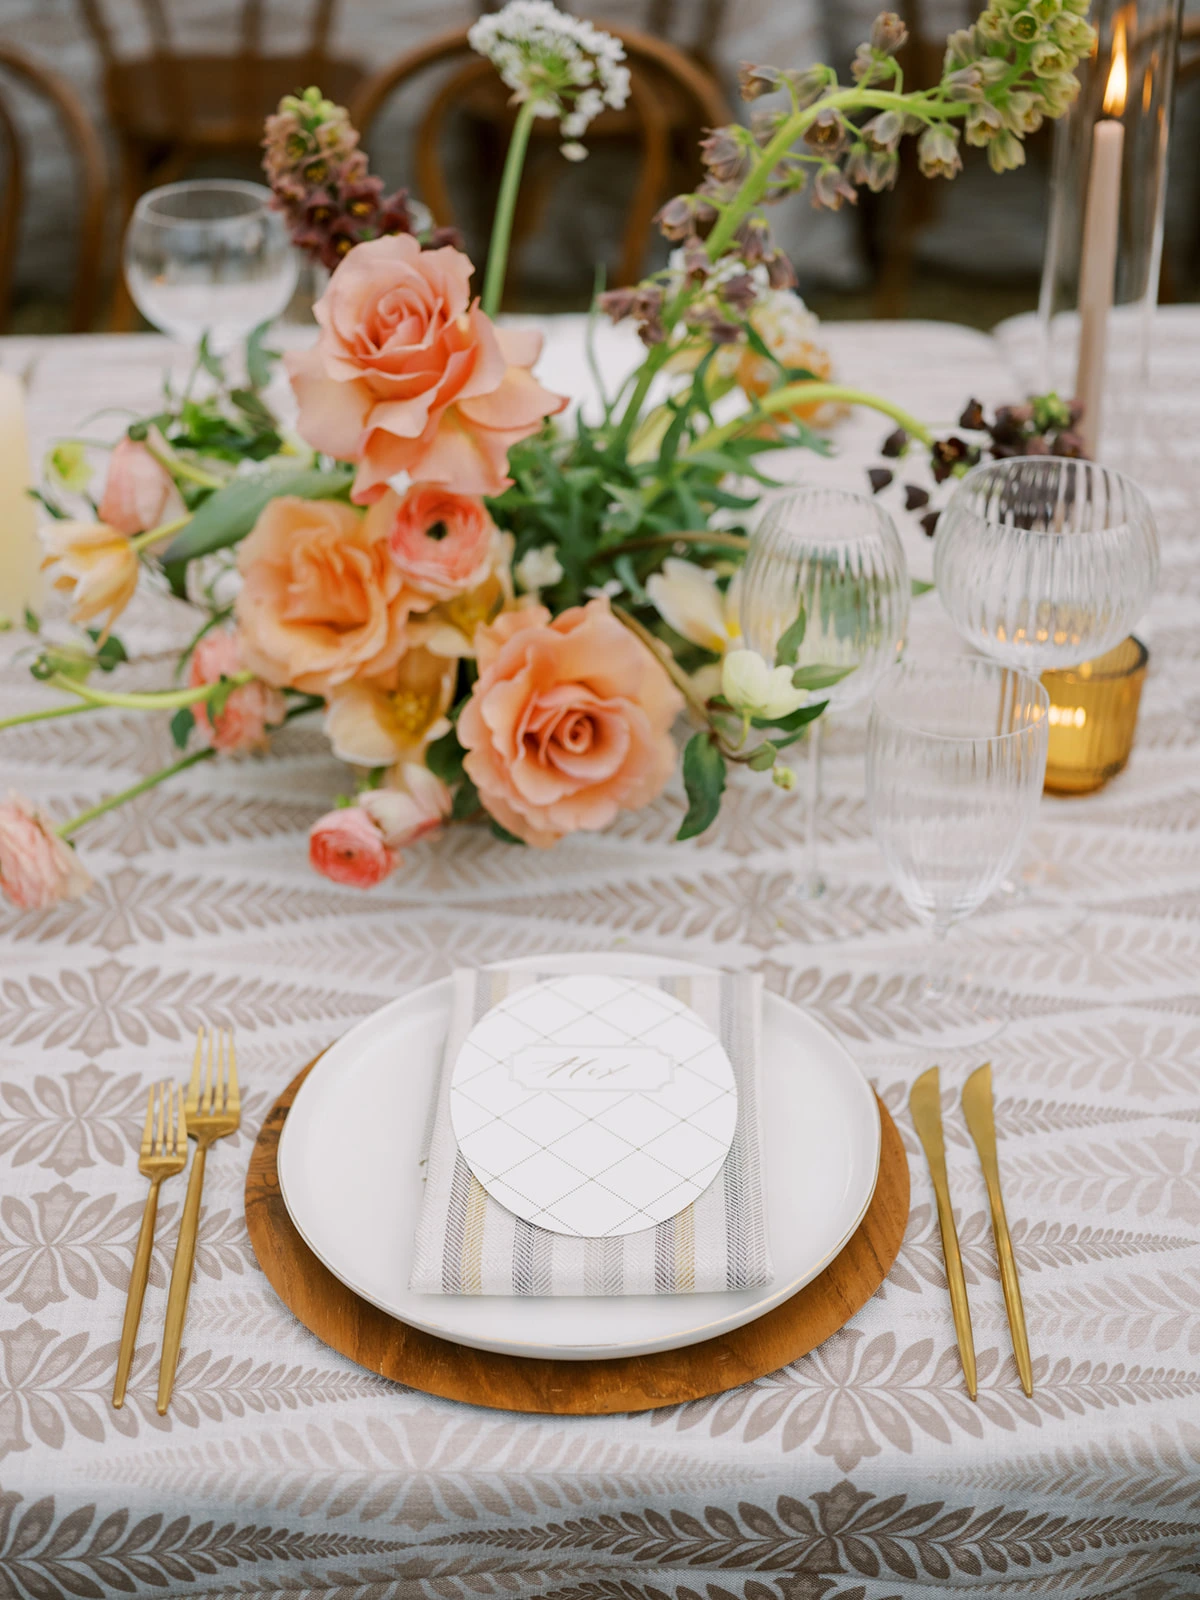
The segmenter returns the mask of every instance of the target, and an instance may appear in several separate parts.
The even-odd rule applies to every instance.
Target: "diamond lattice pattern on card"
[[[483,1188],[509,1211],[549,1231],[584,1237],[610,1237],[654,1226],[689,1206],[718,1177],[737,1124],[737,1089],[729,1057],[711,1028],[683,1002],[659,989],[631,980],[592,974],[557,979],[521,989],[490,1010],[469,1033],[454,1065],[450,1095],[451,1122],[463,1157]]]

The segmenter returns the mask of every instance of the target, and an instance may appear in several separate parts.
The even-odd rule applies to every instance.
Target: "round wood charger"
[[[645,1355],[579,1361],[518,1357],[465,1347],[404,1324],[358,1296],[331,1273],[305,1245],[287,1213],[278,1182],[277,1149],[286,1115],[315,1060],[302,1070],[275,1102],[255,1141],[245,1187],[245,1210],[250,1239],[260,1266],[283,1303],[323,1342],[368,1370],[435,1396],[508,1411],[565,1414],[623,1413],[673,1405],[721,1392],[779,1369],[810,1351],[845,1324],[879,1288],[896,1258],[909,1218],[909,1172],[903,1144],[888,1110],[880,1103],[882,1131],[880,1171],[874,1195],[860,1228],[829,1267],[789,1299],[740,1328],[682,1348]]]

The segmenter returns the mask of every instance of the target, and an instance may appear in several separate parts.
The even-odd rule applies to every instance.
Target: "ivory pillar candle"
[[[0,373],[0,617],[14,625],[20,623],[26,607],[36,607],[39,593],[39,569],[41,553],[38,537],[36,506],[26,493],[32,482],[23,385],[11,374]]]
[[[1108,324],[1113,302],[1121,197],[1121,176],[1124,147],[1124,127],[1120,120],[1127,99],[1128,75],[1124,28],[1115,33],[1113,62],[1104,93],[1103,108],[1107,115],[1096,122],[1093,131],[1080,270],[1079,299],[1079,344],[1075,396],[1083,407],[1080,430],[1090,454],[1095,455],[1101,432]]]

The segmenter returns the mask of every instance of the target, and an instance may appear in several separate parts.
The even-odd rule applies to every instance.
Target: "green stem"
[[[132,799],[181,772],[201,762],[212,758],[216,753],[215,748],[205,748],[182,758],[176,762],[130,787],[111,796],[79,814],[57,828],[58,835],[65,839],[87,823]]]
[[[253,675],[243,671],[226,680],[170,691],[116,693],[94,689],[84,683],[55,674],[47,680],[50,686],[76,695],[96,707],[111,707],[139,710],[173,710],[208,701],[227,685],[239,686],[250,681]]]
[[[716,449],[761,419],[762,415],[790,409],[797,404],[811,404],[830,400],[866,406],[887,416],[899,424],[907,433],[927,446],[932,444],[933,436],[925,425],[902,408],[880,397],[867,392],[835,384],[806,381],[786,386],[769,394],[758,401],[755,407],[727,424],[711,429],[686,450],[685,455]]]
[[[682,530],[675,532],[650,536],[623,542],[597,551],[592,559],[593,563],[608,560],[616,556],[683,544],[704,545],[745,553],[749,542],[747,537],[727,532]]]
[[[92,703],[81,705],[70,705],[32,711],[0,719],[0,730],[21,725],[75,714],[100,708]]]
[[[155,448],[153,444],[147,441],[147,447],[154,459],[176,478],[182,478],[199,486],[217,489],[225,486],[225,480],[217,477],[186,461],[168,446],[169,453],[165,454]]]
[[[482,298],[482,310],[493,318],[499,310],[503,292],[514,214],[521,176],[533,124],[537,114],[536,102],[526,101],[521,105],[516,118],[504,166],[493,225]]]
[[[183,516],[134,536],[130,540],[131,549],[139,552],[153,544],[173,535],[188,524],[191,519],[191,512]]]

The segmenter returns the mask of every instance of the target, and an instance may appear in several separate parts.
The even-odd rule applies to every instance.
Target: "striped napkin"
[[[643,1230],[607,1238],[581,1238],[545,1230],[514,1215],[488,1194],[472,1174],[458,1148],[450,1119],[450,1086],[454,1065],[467,1033],[492,1007],[517,990],[563,974],[511,969],[457,970],[454,974],[454,998],[427,1151],[425,1191],[417,1229],[410,1287],[420,1293],[463,1295],[641,1295],[739,1290],[769,1283],[772,1271],[768,1248],[759,1102],[761,979],[715,971],[655,975],[615,973],[662,989],[693,1009],[717,1034],[733,1066],[739,1097],[736,1131],[723,1168],[706,1192],[672,1218]]]

